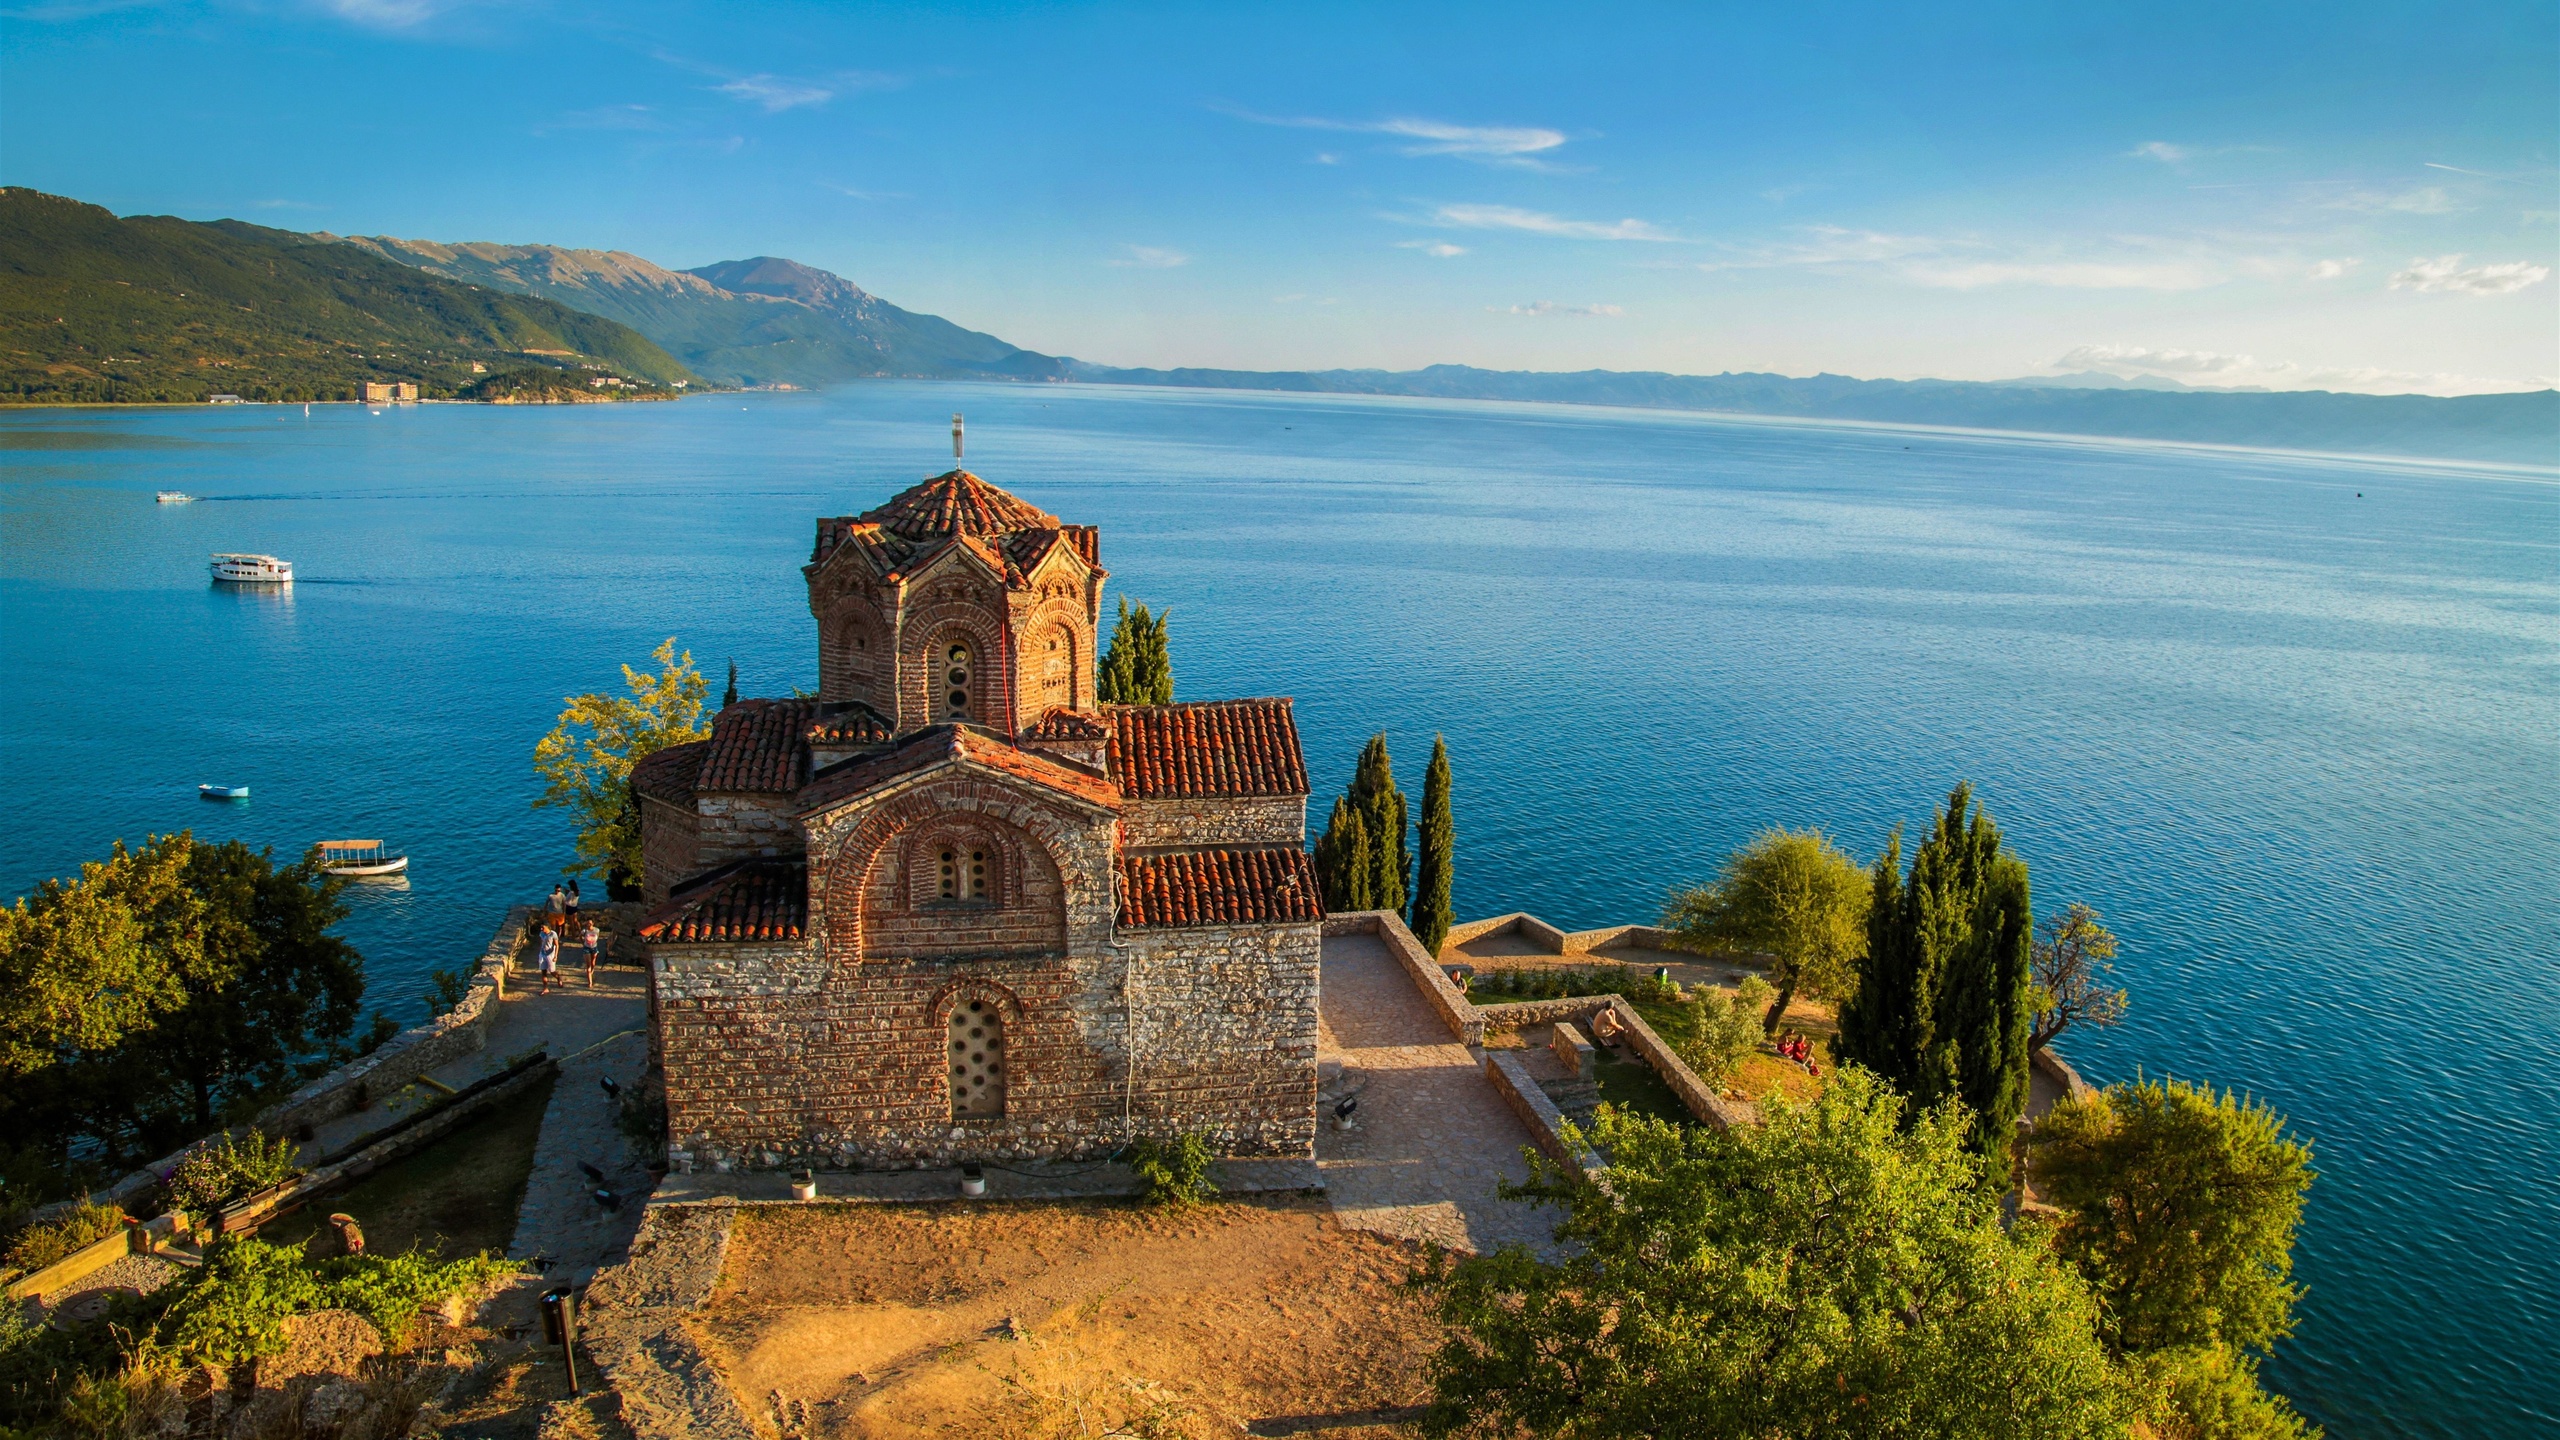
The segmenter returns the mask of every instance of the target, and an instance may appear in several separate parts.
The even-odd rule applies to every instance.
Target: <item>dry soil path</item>
[[[1457,1041],[1376,936],[1357,933],[1323,940],[1319,1057],[1326,1093],[1317,1153],[1332,1207],[1347,1226],[1484,1254],[1512,1242],[1547,1252],[1557,1212],[1497,1198],[1496,1185],[1527,1178],[1521,1152],[1532,1138],[1484,1076],[1480,1061]],[[1355,1129],[1340,1132],[1331,1125],[1332,1101],[1347,1092],[1359,1095]]]

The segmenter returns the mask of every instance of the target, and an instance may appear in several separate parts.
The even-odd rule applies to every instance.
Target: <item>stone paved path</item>
[[[1547,1254],[1557,1212],[1497,1198],[1496,1183],[1527,1177],[1520,1153],[1531,1137],[1484,1076],[1479,1062],[1427,1005],[1406,973],[1375,935],[1353,934],[1323,940],[1319,1058],[1325,1097],[1317,1152],[1332,1207],[1345,1224],[1383,1234],[1483,1253],[1513,1242]],[[1356,1129],[1340,1132],[1331,1126],[1332,1103],[1340,1094],[1359,1093]]]
[[[636,1030],[610,1037],[581,1052],[552,1051],[562,1062],[544,1117],[509,1256],[520,1260],[547,1256],[555,1262],[546,1275],[556,1282],[584,1282],[601,1266],[621,1258],[641,1220],[654,1180],[619,1125],[617,1105],[598,1082],[610,1077],[629,1094],[638,1092],[646,1071],[648,1048],[646,1032]],[[597,1188],[611,1189],[619,1200],[619,1209],[608,1209],[594,1198]],[[627,1018],[645,1025],[645,1006],[633,1001]],[[580,1168],[581,1161],[599,1168],[606,1177],[599,1183]]]

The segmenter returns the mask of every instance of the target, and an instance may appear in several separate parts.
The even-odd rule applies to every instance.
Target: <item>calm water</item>
[[[545,891],[566,854],[564,821],[533,810],[529,749],[570,693],[603,687],[671,633],[715,676],[734,657],[749,695],[814,684],[814,636],[798,579],[815,515],[857,512],[947,463],[947,415],[969,412],[973,469],[1067,519],[1099,523],[1115,590],[1170,609],[1182,695],[1295,694],[1323,809],[1370,730],[1387,729],[1412,789],[1437,731],[1455,754],[1461,917],[1525,907],[1569,927],[1636,920],[1760,826],[1822,824],[1861,857],[1967,777],[2032,864],[2040,909],[2085,899],[2123,935],[2131,1021],[2063,1047],[2101,1080],[2145,1071],[2209,1078],[2266,1097],[2315,1142],[2320,1173],[2298,1259],[2309,1296],[2272,1376],[2338,1436],[2528,1436],[2553,1425],[2560,1238],[2560,942],[2560,488],[2547,476],[1537,407],[883,383],[822,396],[718,397],[634,407],[15,412],[0,416],[0,636],[15,698],[0,718],[19,808],[0,836],[0,883],[12,893],[125,837],[185,827],[296,851],[318,837],[381,836],[415,855],[409,889],[360,891],[348,932],[370,956],[377,1003],[420,1019],[426,971],[475,957],[506,903]],[[229,548],[287,555],[303,578],[289,597],[210,587],[203,558]],[[247,805],[199,803],[200,781],[253,784]],[[205,498],[156,508],[160,486]]]

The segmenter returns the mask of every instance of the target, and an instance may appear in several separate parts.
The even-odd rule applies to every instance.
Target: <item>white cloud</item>
[[[866,202],[891,200],[908,198],[904,192],[871,191],[822,180],[817,182],[820,187],[850,198]]]
[[[1312,157],[1312,163],[1329,166],[1338,165],[1342,162],[1338,154],[1331,152],[1320,152]]]
[[[2183,263],[2053,262],[2047,263],[1979,262],[1911,265],[1902,270],[1906,277],[1927,286],[1965,290],[2011,285],[2028,285],[2070,289],[2182,291],[2205,288],[2220,282],[2221,276],[2199,266]]]
[[[834,89],[810,83],[761,73],[735,79],[715,87],[718,92],[761,107],[768,113],[776,113],[801,106],[822,103],[834,97]]]
[[[433,17],[447,6],[436,0],[322,0],[324,7],[341,18],[357,24],[386,29],[407,29]]]
[[[2357,189],[2335,196],[2326,202],[2325,208],[2370,214],[2407,214],[2428,215],[2449,214],[2464,207],[2443,187],[2428,186],[2404,192],[2390,193],[2366,189]]]
[[[1107,261],[1110,265],[1121,268],[1164,269],[1175,268],[1189,263],[1190,257],[1185,253],[1167,248],[1132,245],[1124,245],[1124,256]]]
[[[1623,308],[1614,304],[1561,305],[1551,301],[1541,300],[1524,305],[1516,304],[1507,307],[1493,306],[1485,307],[1491,313],[1533,316],[1563,315],[1615,317],[1624,315]]]
[[[1272,117],[1230,107],[1223,112],[1253,123],[1271,126],[1393,136],[1408,142],[1393,147],[1398,153],[1413,157],[1450,156],[1490,164],[1539,169],[1553,168],[1538,157],[1562,147],[1568,139],[1562,132],[1538,126],[1474,126],[1414,117],[1401,117],[1372,121],[1348,121],[1319,117]],[[1335,163],[1335,159],[1319,156],[1319,163]]]
[[[2314,280],[2329,280],[2343,277],[2361,263],[2360,259],[2350,258],[2323,259],[2315,263],[2308,272],[2308,278]]]
[[[1853,263],[1875,263],[1937,253],[1947,248],[1944,242],[1924,237],[1904,236],[1825,225],[1800,227],[1804,240],[1742,252],[1728,258],[1701,263],[1697,268],[1709,272],[1731,269],[1753,269]]]
[[[1459,228],[1506,229],[1564,238],[1658,242],[1677,242],[1680,238],[1647,222],[1630,218],[1611,222],[1568,219],[1540,212],[1502,205],[1458,204],[1438,206],[1427,223]]]
[[[2433,258],[2415,257],[2407,267],[2391,276],[2390,288],[2483,295],[2510,293],[2539,283],[2550,275],[2549,267],[2522,262],[2508,262],[2464,267],[2464,255],[2456,254]]]
[[[2198,350],[2106,344],[2078,346],[2055,360],[2049,368],[2065,373],[2095,371],[2114,374],[2166,376],[2210,388],[2319,389],[2368,393],[2458,395],[2547,388],[2546,380],[2502,380],[2443,373],[2400,372],[2376,367],[2311,367],[2291,361],[2262,361],[2250,355]]]
[[[2165,163],[2179,163],[2189,158],[2195,153],[2191,148],[2160,141],[2154,141],[2141,144],[2127,154],[2131,157],[2152,159]]]
[[[1396,241],[1396,248],[1414,249],[1434,258],[1452,258],[1469,253],[1466,247],[1444,242],[1417,240]]]

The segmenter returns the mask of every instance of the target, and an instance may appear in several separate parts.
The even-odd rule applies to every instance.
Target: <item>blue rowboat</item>
[[[245,799],[250,796],[250,787],[245,785],[230,786],[207,784],[199,785],[200,796],[205,799],[214,800]]]

